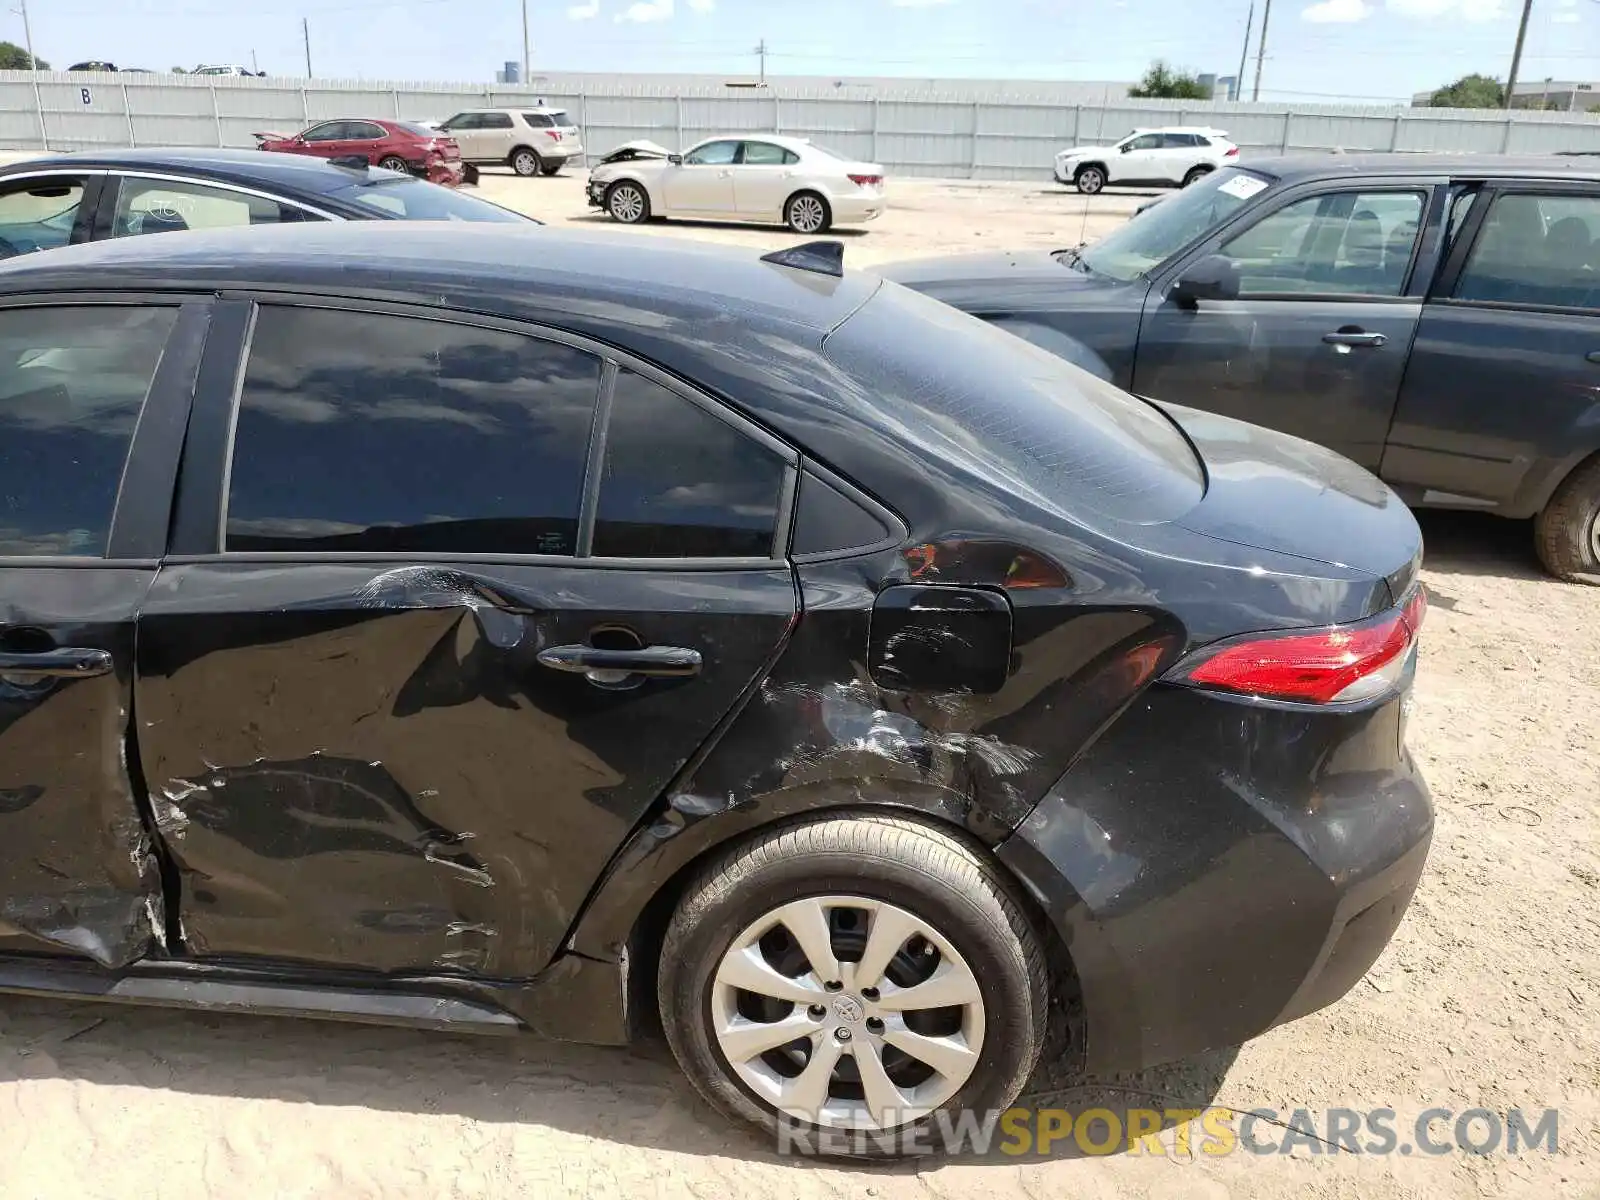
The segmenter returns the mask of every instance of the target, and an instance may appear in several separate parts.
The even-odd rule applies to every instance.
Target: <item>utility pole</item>
[[[764,37],[755,49],[754,53],[759,56],[760,68],[760,80],[763,85],[765,83],[766,75],[765,69],[766,59],[769,52]]]
[[[24,26],[25,42],[29,63],[29,71],[37,71],[37,62],[34,56],[31,38],[31,32],[26,4],[26,0],[21,0],[20,13]]]
[[[312,78],[313,76],[310,45],[308,20],[302,17],[303,36],[305,55],[307,77]]]
[[[1232,100],[1242,100],[1244,79],[1247,66],[1248,52],[1251,34],[1253,29],[1254,0],[1252,0],[1247,17],[1247,24],[1241,53],[1240,66],[1238,70]]]
[[[530,82],[530,48],[527,0],[522,0],[521,9],[523,42],[522,65],[522,86],[528,86]]]
[[[1252,100],[1259,102],[1265,53],[1272,0],[1265,0],[1262,28],[1260,34]]]
[[[1507,110],[1511,109],[1515,89],[1520,69],[1526,35],[1530,19],[1533,0],[1525,0],[1515,45],[1513,58],[1507,83],[1505,88],[1503,108]]]
[[[259,74],[259,67],[255,50],[251,49],[252,66],[252,70]]]

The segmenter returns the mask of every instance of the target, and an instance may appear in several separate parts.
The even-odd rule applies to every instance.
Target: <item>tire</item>
[[[463,185],[475,186],[478,185],[480,176],[478,169],[475,165],[469,164],[465,164],[463,168]]]
[[[1535,522],[1536,549],[1541,562],[1552,575],[1570,582],[1600,584],[1600,456],[1581,465],[1559,486],[1551,500],[1538,515]]]
[[[377,165],[381,168],[405,174],[412,174],[411,167],[404,158],[396,155],[390,155],[381,159]]]
[[[851,1158],[903,1157],[943,1150],[938,1134],[964,1109],[983,1114],[1008,1108],[1031,1076],[1047,1034],[1049,978],[1041,942],[1005,876],[965,842],[939,829],[895,816],[853,816],[773,830],[718,857],[691,881],[666,932],[657,974],[663,1028],[678,1062],[700,1093],[723,1114],[779,1139],[779,1148]],[[915,1041],[917,1029],[977,1051],[944,1056],[942,1070],[890,1045]],[[747,1039],[760,1024],[793,1025],[796,1039],[774,1050],[729,1053],[724,1038]],[[808,914],[829,940],[811,945],[840,959],[817,974],[786,921],[804,930]],[[891,932],[881,944],[891,965],[878,975],[887,995],[854,974],[880,927]],[[939,1008],[895,1004],[892,995],[929,982],[928,971],[953,1003]],[[801,1000],[767,999],[728,982],[726,972],[754,964],[753,982],[788,990]],[[873,1089],[880,1108],[866,1103],[859,1062],[877,1063],[899,1080]],[[833,1074],[815,1076],[817,1104],[803,1103],[804,1067],[820,1052]],[[905,1110],[903,1087],[920,1087],[920,1104]],[[808,1117],[780,1111],[779,1104],[811,1113]],[[876,1121],[874,1112],[901,1115]]]
[[[1212,172],[1212,168],[1208,166],[1196,166],[1189,171],[1184,177],[1181,186],[1186,188]]]
[[[542,161],[535,151],[524,147],[520,147],[513,151],[507,161],[517,175],[524,177],[533,177],[540,173],[543,165]]]
[[[541,162],[540,170],[545,177],[552,177],[557,175],[562,171],[566,164],[565,160],[560,159]]]
[[[797,193],[786,202],[783,210],[784,222],[794,232],[804,234],[823,234],[831,228],[833,219],[831,209],[826,199],[816,192],[805,191]]]
[[[606,210],[614,220],[624,224],[642,224],[650,220],[651,210],[648,194],[643,185],[631,180],[622,180],[610,185],[605,196]]]
[[[1091,165],[1082,167],[1077,172],[1074,179],[1075,186],[1080,193],[1087,195],[1096,195],[1103,191],[1107,182],[1105,170],[1100,167]]]

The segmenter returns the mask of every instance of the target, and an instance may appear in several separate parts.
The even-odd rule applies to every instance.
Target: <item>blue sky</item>
[[[1156,56],[1192,69],[1231,74],[1237,69],[1249,0],[759,0],[529,0],[535,70],[754,73],[756,41],[766,39],[772,74],[944,76],[1110,80],[1135,78]],[[30,10],[36,52],[58,66],[89,57],[157,69],[203,62],[249,62],[254,51],[263,70],[280,75],[304,74],[299,18],[310,20],[313,67],[324,78],[491,80],[499,64],[521,54],[520,0],[47,0],[33,0]],[[1399,99],[1473,71],[1506,74],[1521,0],[1273,0],[1263,99]],[[1522,78],[1600,80],[1600,0],[1536,0]],[[0,2],[0,39],[23,42],[15,0]]]

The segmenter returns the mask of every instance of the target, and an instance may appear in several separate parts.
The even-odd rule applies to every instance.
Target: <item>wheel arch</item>
[[[779,209],[779,219],[786,219],[791,204],[798,198],[804,195],[810,195],[815,196],[822,201],[827,210],[830,222],[834,219],[834,198],[822,187],[810,184],[796,188],[787,194]]]
[[[662,216],[660,199],[648,181],[639,172],[625,171],[606,183],[604,194],[608,196],[612,188],[622,183],[631,183],[643,189],[650,203],[652,216]]]
[[[1575,474],[1600,458],[1600,446],[1588,445],[1558,459],[1544,459],[1528,472],[1513,503],[1502,509],[1504,515],[1514,518],[1534,517],[1550,504],[1558,490]]]
[[[518,142],[509,150],[503,160],[505,165],[511,166],[519,152],[526,151],[533,154],[535,158],[542,163],[543,159],[535,146],[525,142]]]
[[[1098,168],[1109,182],[1110,174],[1107,162],[1097,159],[1090,159],[1075,164],[1073,168],[1072,177],[1074,181],[1088,168]]]
[[[1051,982],[1051,1024],[1045,1052],[1058,1062],[1071,1059],[1081,1063],[1084,1047],[1082,993],[1073,959],[1064,939],[1041,905],[1039,892],[996,852],[994,844],[976,836],[942,798],[931,794],[862,796],[857,789],[816,791],[804,787],[805,800],[778,813],[757,814],[730,809],[709,819],[670,812],[636,831],[597,886],[564,949],[587,958],[621,958],[627,963],[626,1007],[637,1026],[656,1022],[655,985],[665,932],[687,887],[705,865],[742,843],[750,843],[777,830],[825,821],[867,816],[893,816],[914,821],[959,840],[989,862],[1008,881],[1045,947]]]

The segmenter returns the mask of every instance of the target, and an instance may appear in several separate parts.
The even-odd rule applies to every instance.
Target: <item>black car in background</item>
[[[1423,867],[1433,826],[1429,796],[1404,742],[1422,606],[1415,518],[1384,484],[1326,449],[1220,416],[1145,404],[1002,331],[810,249],[761,261],[739,250],[463,224],[304,224],[86,245],[0,264],[0,910],[0,990],[317,1015],[624,1043],[653,1007],[686,1074],[724,1113],[843,1152],[909,1151],[955,1109],[1005,1109],[1047,1043],[1089,1071],[1135,1067],[1234,1043],[1336,1000],[1362,976],[1396,928]]]
[[[268,155],[253,151],[149,149],[43,155],[0,168],[0,258],[94,240],[160,232],[330,220],[442,220],[537,225],[538,221],[489,202],[407,176],[369,167],[364,160],[340,163],[287,155]]]
[[[1462,156],[1354,155],[1263,160],[1221,171],[1165,200],[1099,241],[1067,251],[951,257],[887,268],[885,275],[990,320],[1142,395],[1245,419],[1320,442],[1377,473],[1411,504],[1480,509],[1515,518],[1536,517],[1537,551],[1548,569],[1562,578],[1600,580],[1600,166],[1579,157],[1531,159]]]

